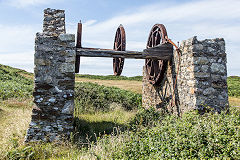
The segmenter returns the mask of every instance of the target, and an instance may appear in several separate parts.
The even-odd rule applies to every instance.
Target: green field
[[[140,86],[141,76],[132,78],[126,77],[102,76],[78,75],[76,79],[75,115],[75,130],[69,142],[24,144],[23,140],[30,121],[32,104],[33,75],[24,71],[16,69],[6,66],[0,65],[0,146],[0,159],[208,159],[212,158],[217,159],[239,159],[240,155],[240,111],[239,107],[231,107],[229,113],[216,114],[211,112],[201,115],[194,111],[184,114],[181,118],[171,115],[164,115],[151,108],[146,110],[141,107],[141,96],[139,90],[132,90],[137,87],[128,88],[128,86],[134,83]],[[230,100],[230,106],[240,106],[239,94],[240,86],[240,77],[229,77],[228,81]],[[114,85],[114,81],[119,84],[119,88]]]

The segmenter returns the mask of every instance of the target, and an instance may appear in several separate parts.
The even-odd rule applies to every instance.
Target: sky
[[[148,35],[153,25],[157,23],[164,24],[167,30],[169,39],[170,38],[175,42],[180,42],[195,36],[200,40],[218,38],[224,38],[226,43],[227,62],[228,76],[235,75],[240,76],[240,47],[239,43],[240,37],[240,0],[159,0],[67,0],[0,0],[0,63],[33,72],[34,62],[34,41],[36,33],[42,31],[43,12],[44,8],[64,9],[66,14],[66,25],[67,33],[76,34],[77,28],[77,23],[81,20],[83,24],[83,28],[82,43],[83,47],[112,48],[115,34],[117,28],[121,23],[124,27],[126,32],[126,50],[133,50],[142,51],[146,46]],[[81,57],[80,74],[112,75],[112,58],[91,58]],[[129,76],[133,76],[142,75],[142,68],[144,64],[144,60],[127,59],[126,58],[122,75]]]

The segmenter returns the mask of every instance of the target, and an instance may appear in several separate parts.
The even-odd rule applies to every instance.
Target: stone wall
[[[162,81],[161,85],[157,86],[152,85],[147,81],[144,67],[143,72],[143,106],[146,107],[153,106],[160,109],[161,108],[167,112],[176,113],[179,115],[187,111],[195,109],[202,110],[208,106],[212,107],[214,110],[219,112],[224,109],[228,108],[228,99],[227,78],[226,61],[225,44],[224,39],[207,39],[202,41],[198,41],[196,37],[183,41],[180,46],[181,53],[180,60],[178,55],[176,51],[174,52],[174,56],[169,64],[165,79]],[[173,88],[175,81],[176,83],[175,91]],[[179,67],[179,73],[177,73]],[[177,76],[177,82],[176,79],[176,74]]]
[[[36,33],[34,62],[35,66],[34,71],[35,76],[34,101],[35,105],[32,112],[32,118],[26,137],[26,142],[33,141],[51,141],[68,138],[73,128],[72,121],[73,123],[74,101],[75,67],[75,34],[65,34],[65,16],[64,11],[58,10],[46,9],[44,12],[44,26],[43,33]]]

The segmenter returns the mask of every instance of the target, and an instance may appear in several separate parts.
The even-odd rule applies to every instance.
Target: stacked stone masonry
[[[183,40],[180,46],[181,53],[180,58],[175,50],[174,56],[168,66],[165,78],[160,86],[153,86],[146,80],[145,69],[143,69],[143,106],[147,107],[152,106],[158,108],[164,108],[168,112],[176,113],[179,115],[187,111],[195,109],[202,110],[208,106],[213,108],[215,111],[219,112],[223,110],[228,108],[228,100],[227,77],[226,61],[225,44],[224,39],[207,39],[202,41],[198,41],[196,37],[192,38],[184,41]],[[176,86],[173,94],[173,86],[176,81]],[[179,68],[179,74],[177,75],[178,68]],[[176,80],[176,74],[177,76],[177,81]]]
[[[26,142],[33,141],[51,141],[68,138],[73,128],[72,121],[73,123],[74,101],[75,68],[75,34],[65,34],[65,19],[61,18],[65,16],[63,10],[54,10],[48,9],[43,12],[45,12],[44,24],[45,24],[43,33],[37,33],[35,41],[35,57],[34,61],[35,65],[34,71],[35,75],[34,101],[35,105],[32,112],[32,118],[26,137]],[[53,31],[52,25],[55,27]]]
[[[59,34],[64,34],[66,33],[65,26],[65,12],[64,10],[60,10],[52,9],[49,8],[44,10],[44,15],[43,28],[43,32],[45,35],[56,36],[61,35]]]

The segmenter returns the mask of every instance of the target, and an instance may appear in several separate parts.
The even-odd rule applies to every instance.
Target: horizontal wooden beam
[[[161,44],[151,48],[145,49],[142,52],[138,51],[119,51],[102,49],[94,48],[78,48],[76,49],[77,55],[87,57],[116,57],[125,58],[144,59],[156,59],[167,60],[171,59],[171,58],[173,54],[173,47],[171,44],[167,43],[165,44]]]

